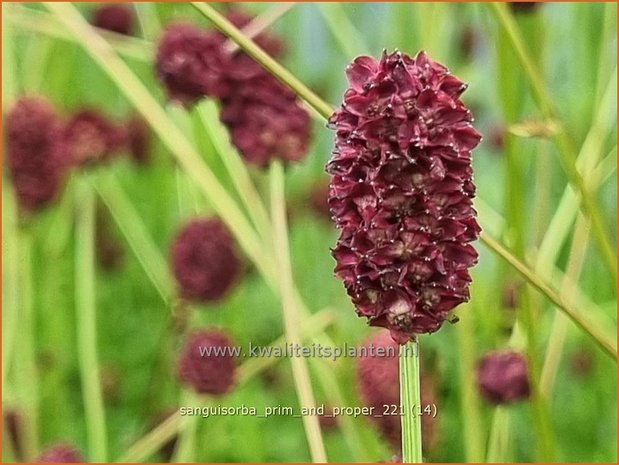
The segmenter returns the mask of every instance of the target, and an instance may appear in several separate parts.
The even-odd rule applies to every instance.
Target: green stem
[[[2,5],[3,14],[2,17],[2,69],[3,73],[2,80],[2,109],[4,110],[9,107],[17,96],[18,92],[16,77],[16,65],[14,51],[15,42],[13,38],[13,33],[12,26],[9,22],[6,10],[6,5]]]
[[[196,462],[197,439],[199,424],[201,420],[201,416],[193,416],[185,419],[185,426],[180,433],[172,459],[172,463],[189,463]],[[180,406],[194,406],[196,405],[205,406],[208,401],[194,393],[187,391],[182,391]]]
[[[240,155],[230,142],[226,131],[219,120],[219,112],[215,103],[211,101],[205,101],[198,104],[198,111],[204,127],[210,138],[217,153],[222,161],[245,208],[263,241],[267,243],[271,236],[271,225],[267,210],[259,195],[258,191],[252,181],[247,165],[242,159]]]
[[[306,102],[320,115],[325,118],[329,118],[333,111],[331,106],[325,102],[298,79],[265,52],[241,31],[233,25],[222,15],[207,3],[199,2],[192,2],[192,5],[208,19],[220,30],[228,37],[238,44],[241,49],[247,53],[278,79],[293,90],[300,98]]]
[[[293,8],[296,4],[296,2],[287,2],[285,3],[275,3],[265,12],[257,16],[245,26],[241,29],[246,36],[250,38],[256,37],[271,26],[274,23],[282,16]],[[236,52],[240,47],[234,41],[228,40],[226,44],[224,44],[225,50],[230,53]]]
[[[531,390],[531,406],[535,425],[536,435],[538,438],[538,450],[540,461],[551,464],[554,460],[554,442],[547,407],[540,390],[540,380],[541,366],[537,333],[536,329],[539,321],[531,302],[532,292],[528,286],[524,291],[521,297],[523,302],[521,319],[526,335],[526,353],[529,367],[529,379]]]
[[[136,9],[138,18],[144,37],[148,40],[155,40],[162,29],[161,22],[157,11],[157,7],[156,3],[150,2],[136,2],[132,4]]]
[[[554,137],[561,156],[561,163],[570,183],[580,195],[583,212],[590,218],[594,236],[600,252],[614,282],[617,282],[616,254],[607,235],[606,229],[598,206],[594,198],[584,181],[576,166],[577,155],[574,150],[572,142],[566,132],[565,128],[561,128]],[[506,5],[501,3],[491,3],[490,5],[501,26],[505,31],[525,72],[527,78],[533,90],[534,96],[545,118],[552,120],[556,120],[555,112],[549,95],[546,91],[541,75],[527,51],[519,29],[513,18],[507,10]]]
[[[540,381],[540,389],[543,396],[548,397],[552,389],[557,372],[559,363],[563,349],[568,326],[568,321],[565,315],[556,311],[551,330]],[[577,221],[573,237],[565,275],[561,289],[561,294],[566,300],[571,301],[574,293],[573,288],[573,283],[578,281],[584,262],[588,239],[589,232],[587,222],[581,214]]]
[[[423,463],[422,451],[421,412],[421,395],[420,380],[419,357],[419,341],[416,339],[400,347],[399,361],[400,399],[401,410],[402,442],[402,463]]]
[[[17,223],[17,208],[11,188],[3,186],[2,205],[2,256],[3,260],[2,267],[2,323],[3,327],[2,340],[2,384],[5,397],[8,390],[7,376],[14,361],[13,357],[17,341],[18,320],[20,301],[19,264],[19,233]]]
[[[41,93],[41,87],[47,74],[45,70],[50,58],[54,45],[51,39],[43,37],[32,36],[25,51],[23,61],[23,70],[28,70],[23,75],[23,86],[25,91],[30,94],[36,94]]]
[[[597,176],[596,163],[599,167],[599,161],[602,156],[603,144],[615,125],[609,124],[607,115],[612,113],[612,109],[616,99],[615,90],[617,74],[616,67],[609,81],[603,96],[597,107],[597,113],[586,136],[577,159],[577,165],[587,180],[588,187],[594,193],[605,178]],[[564,190],[554,214],[551,219],[540,246],[536,262],[536,271],[543,275],[548,275],[548,270],[555,262],[571,230],[572,225],[576,218],[579,208],[577,195],[569,184]],[[609,172],[602,172],[607,177]]]
[[[354,26],[348,17],[341,3],[319,2],[314,4],[315,5],[327,24],[328,28],[342,49],[346,56],[347,60],[351,60],[355,57],[364,53],[369,49],[363,37]]]
[[[465,312],[456,327],[459,361],[459,376],[458,384],[460,395],[460,403],[463,426],[463,435],[465,451],[465,460],[469,463],[478,463],[484,460],[484,438],[483,423],[480,415],[481,407],[477,387],[475,383],[475,378],[470,374],[475,372],[476,355],[475,334],[471,304],[459,308]]]
[[[604,352],[616,360],[617,354],[616,341],[606,335],[602,328],[597,327],[591,319],[584,315],[570,304],[564,301],[558,293],[539,276],[487,233],[483,233],[480,237],[481,242],[499,255],[508,263],[530,284],[544,295],[558,308],[565,313],[582,329],[591,336],[596,343],[602,348]]]
[[[117,462],[139,462],[144,460],[161,448],[161,446],[173,439],[178,434],[179,430],[183,429],[187,419],[179,416],[178,412],[175,412],[167,418],[155,428],[134,444]]]
[[[554,453],[553,448],[552,434],[545,404],[539,390],[539,380],[540,366],[538,344],[538,315],[533,304],[534,295],[528,286],[519,293],[517,315],[526,336],[526,353],[528,361],[531,390],[531,407],[533,414],[533,424],[536,434],[539,458],[544,462],[552,462]],[[529,225],[525,218],[521,203],[526,196],[526,186],[525,167],[528,160],[523,155],[520,139],[511,134],[506,134],[504,146],[506,161],[506,188],[505,195],[507,224],[510,226],[506,240],[511,244],[514,254],[521,260],[525,259],[527,249]],[[510,125],[515,123],[521,116],[522,106],[522,86],[521,71],[518,67],[517,59],[505,31],[501,29],[498,35],[498,48],[497,61],[499,65],[498,83],[505,122]],[[529,34],[527,46],[537,43],[534,34]],[[525,22],[529,32],[537,31],[532,24]],[[542,48],[538,45],[536,60],[538,61]],[[541,199],[535,198],[535,205]],[[506,276],[500,276],[502,281]]]
[[[43,240],[43,247],[50,256],[59,257],[66,253],[71,241],[73,232],[73,226],[72,221],[66,220],[72,217],[74,208],[75,198],[73,185],[75,176],[69,175],[64,187],[64,191],[52,210],[46,237]]]
[[[349,405],[338,383],[337,377],[333,370],[333,366],[326,360],[321,358],[311,358],[310,364],[326,395],[328,400],[333,406],[344,405]],[[352,416],[345,415],[338,418],[339,425],[341,429],[344,439],[348,446],[355,462],[368,462],[371,455],[367,449],[367,445],[362,439],[354,419]]]
[[[18,317],[19,341],[16,356],[19,369],[16,374],[18,379],[16,383],[23,399],[24,425],[24,457],[27,461],[33,460],[39,450],[39,375],[36,362],[35,316],[34,301],[33,276],[32,263],[33,241],[32,232],[25,226],[21,231],[20,244],[20,295],[19,302],[20,313]]]
[[[487,463],[504,463],[509,462],[508,454],[510,439],[510,419],[507,411],[504,407],[498,406],[495,409],[488,446],[488,450],[486,460]]]
[[[111,172],[99,172],[94,180],[94,185],[99,195],[107,207],[141,265],[166,305],[170,305],[173,289],[169,277],[168,266],[147,229],[119,183]]]
[[[83,178],[78,180],[77,190],[80,201],[76,215],[76,256],[75,291],[78,357],[82,387],[90,461],[95,462],[105,462],[107,458],[107,437],[105,421],[105,414],[101,390],[99,367],[97,351],[95,279],[94,248],[95,220],[95,196],[88,179]]]
[[[333,323],[334,314],[331,309],[324,309],[304,320],[300,328],[302,341],[307,341],[321,333],[329,326]],[[266,358],[252,358],[245,362],[239,367],[237,379],[240,385],[244,384],[260,372],[274,364],[276,360],[271,356]],[[288,341],[284,334],[269,345],[274,348],[284,348]]]
[[[270,181],[273,222],[273,245],[278,266],[278,278],[282,305],[285,334],[288,342],[297,346],[301,341],[298,329],[299,321],[299,314],[295,297],[289,249],[288,231],[286,217],[287,213],[285,200],[284,183],[284,167],[278,159],[271,163]],[[306,360],[300,357],[291,357],[293,377],[298,398],[301,408],[310,408],[315,407],[315,401]],[[304,415],[302,418],[313,463],[323,463],[327,461],[326,454],[317,416]]]

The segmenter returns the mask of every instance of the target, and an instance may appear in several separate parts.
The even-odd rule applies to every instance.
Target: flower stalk
[[[278,159],[271,162],[270,178],[271,198],[273,221],[273,239],[279,279],[285,334],[288,343],[297,344],[301,341],[298,329],[299,321],[299,312],[295,298],[290,259],[284,187],[284,169],[282,164]],[[294,356],[291,360],[293,375],[299,403],[302,408],[316,406],[308,369],[305,359]],[[326,463],[327,459],[321,432],[317,417],[304,415],[303,421],[313,463]]]
[[[77,190],[80,201],[76,215],[76,259],[75,290],[77,333],[78,358],[82,387],[90,460],[94,462],[107,462],[107,437],[97,349],[95,278],[94,245],[95,227],[95,195],[88,179],[82,178],[78,180]]]
[[[420,376],[419,363],[419,346],[418,337],[404,345],[400,346],[399,362],[400,378],[400,400],[402,431],[402,463],[423,463],[422,448],[421,415],[422,411],[421,402]]]

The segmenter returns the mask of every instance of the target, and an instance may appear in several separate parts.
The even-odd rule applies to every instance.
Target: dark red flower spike
[[[327,169],[331,176],[329,205],[340,234],[332,253],[336,261],[335,273],[342,280],[360,316],[367,317],[371,325],[389,328],[395,341],[402,344],[414,338],[416,334],[436,332],[457,305],[469,299],[470,269],[477,261],[477,253],[470,243],[477,238],[480,230],[472,204],[475,188],[472,179],[471,151],[482,139],[472,126],[472,115],[459,98],[467,86],[449,73],[445,67],[433,61],[422,51],[414,59],[399,51],[380,58],[359,57],[346,70],[351,87],[345,92],[343,104],[330,119],[330,126],[336,130],[335,148]]]

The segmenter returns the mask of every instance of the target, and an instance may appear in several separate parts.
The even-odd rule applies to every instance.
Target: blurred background
[[[472,3],[308,3],[291,5],[269,29],[284,40],[286,52],[282,64],[334,107],[338,105],[347,86],[344,70],[355,56],[399,49],[412,55],[423,49],[470,85],[462,98],[475,115],[475,127],[485,138],[473,155],[478,198],[474,201],[484,229],[491,232],[586,313],[597,319],[615,337],[617,291],[589,234],[588,224],[576,211],[554,138],[560,124],[569,137],[572,152],[581,156],[583,178],[590,182],[609,235],[616,243],[616,4],[606,3],[551,3],[505,8],[524,40],[527,55],[541,71],[542,85],[557,109],[556,119],[547,118],[536,104],[528,79],[496,12],[488,5]],[[520,276],[479,243],[480,263],[473,270],[472,301],[458,308],[459,323],[420,338],[422,373],[431,380],[434,440],[423,452],[429,462],[485,461],[489,437],[503,431],[502,461],[616,462],[616,364],[578,326],[557,316],[557,311],[543,296],[529,291]],[[177,299],[167,265],[171,241],[187,219],[212,214],[212,206],[153,133],[147,162],[137,163],[127,155],[89,171],[97,187],[96,284],[96,340],[108,442],[108,460],[118,460],[135,442],[183,404],[175,365],[182,343],[178,327],[221,327],[239,344],[268,345],[283,334],[280,303],[247,258],[243,278],[225,299],[213,305],[189,305]],[[81,201],[74,174],[55,203],[27,219],[16,210],[11,181],[3,168],[3,356],[2,361],[3,443],[3,461],[17,460],[15,447],[28,431],[37,433],[30,440],[30,461],[51,444],[71,443],[89,460],[89,456],[76,336],[76,250],[74,214]],[[58,20],[42,4],[3,4],[3,113],[21,95],[43,95],[64,115],[91,106],[120,121],[135,113],[129,101]],[[338,236],[326,211],[325,168],[332,148],[333,132],[316,119],[307,158],[286,168],[286,192],[294,283],[313,314],[326,309],[332,318],[325,331],[336,344],[358,345],[377,332],[356,316],[341,283],[333,277],[334,263],[329,251]],[[192,142],[226,189],[233,189],[210,132],[204,131],[200,114],[165,102],[165,94],[154,74],[152,62],[161,28],[174,19],[184,19],[206,30],[213,27],[188,3],[128,3],[136,18],[135,37],[111,37],[126,62]],[[199,420],[196,460],[214,462],[302,462],[310,460],[301,419],[284,416],[266,418],[223,416]],[[532,318],[535,343],[527,352],[542,379],[542,399],[497,408],[478,396],[474,366],[487,351],[508,347],[524,351],[526,337],[511,334],[526,304]],[[328,461],[387,461],[400,452],[368,417],[322,425]],[[213,404],[298,407],[289,360],[281,359],[262,369]],[[310,371],[317,403],[364,406],[354,358],[313,364]],[[268,172],[251,166],[248,171],[264,199],[268,199]],[[150,263],[173,292],[164,300],[146,271]],[[282,6],[274,3],[249,3],[236,6],[257,16]],[[98,4],[74,4],[88,21]],[[165,451],[152,450],[141,461],[166,461]],[[546,431],[544,453],[538,427]],[[229,6],[214,4],[222,12]]]

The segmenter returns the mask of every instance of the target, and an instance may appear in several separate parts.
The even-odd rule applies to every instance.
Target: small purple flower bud
[[[227,84],[227,93],[221,95],[221,120],[228,128],[231,134],[232,142],[248,163],[263,167],[274,157],[289,162],[301,161],[307,153],[311,132],[311,121],[308,113],[300,104],[295,94],[248,55],[242,52],[236,52],[226,64],[223,77]],[[283,52],[283,41],[263,32],[255,38],[255,42],[269,54],[273,56],[280,56]],[[231,9],[227,14],[227,18],[237,27],[242,28],[253,18],[237,9]]]
[[[26,97],[20,99],[11,107],[6,116],[5,138],[6,142],[8,173],[14,187],[18,205],[23,210],[33,212],[41,209],[53,201],[58,195],[62,187],[67,166],[67,153],[61,137],[61,122],[52,105],[42,98]]]
[[[58,444],[46,449],[36,461],[36,463],[79,463],[84,461],[77,449],[71,445],[67,444]]]
[[[332,254],[336,261],[335,273],[342,281],[360,316],[368,317],[370,325],[389,328],[393,339],[402,344],[414,338],[416,334],[436,332],[445,321],[452,319],[451,312],[457,305],[468,300],[471,279],[468,269],[477,263],[478,254],[470,243],[478,237],[480,230],[472,204],[475,188],[472,178],[471,151],[482,139],[472,126],[472,115],[459,98],[467,86],[422,52],[412,58],[400,52],[383,55],[380,61],[370,57],[358,57],[346,70],[351,87],[345,92],[343,104],[329,120],[336,133],[335,149],[326,170],[331,174],[329,205],[340,235]]]
[[[225,92],[225,84],[222,80],[222,70],[229,59],[223,49],[224,38],[218,34],[207,34],[190,24],[184,23],[178,23],[167,26],[159,42],[156,60],[156,74],[166,89],[170,100],[177,101],[188,107],[207,94],[216,97]]]
[[[64,140],[71,158],[72,164],[76,166],[87,166],[105,162],[120,154],[126,144],[126,134],[125,130],[99,111],[92,109],[84,109],[75,113],[65,125],[63,133]]]
[[[230,350],[234,345],[226,334],[216,330],[192,332],[187,338],[178,365],[178,375],[181,382],[201,394],[221,395],[230,391],[235,382],[236,359]]]
[[[91,21],[94,26],[120,34],[129,35],[133,34],[135,26],[135,12],[129,4],[121,3],[115,3],[113,4],[104,4],[97,7],[93,12]]]
[[[503,404],[507,404],[527,399],[530,393],[527,363],[526,358],[521,354],[514,351],[506,350],[487,353],[479,362],[477,368],[477,378],[480,391],[483,397],[491,403],[498,405]]]
[[[311,127],[309,115],[299,104],[294,94],[266,71],[262,70],[261,74],[246,80],[230,79],[229,84],[231,91],[230,96],[221,100],[221,120],[228,128],[231,134],[231,140],[248,163],[263,167],[274,157],[290,162],[301,161],[305,156],[309,146]]]
[[[223,298],[238,280],[241,270],[241,263],[236,253],[233,238],[223,223],[218,218],[207,218],[192,221],[183,228],[175,238],[171,248],[171,267],[179,288],[180,295],[187,300],[199,302],[212,302]]]

